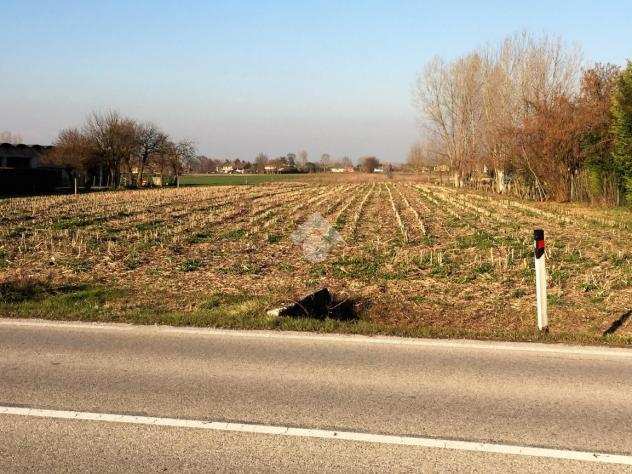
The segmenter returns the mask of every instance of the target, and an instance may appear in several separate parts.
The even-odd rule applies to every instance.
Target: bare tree
[[[522,147],[528,134],[520,134],[525,126],[533,127],[533,118],[544,111],[565,113],[563,102],[571,103],[576,97],[581,56],[577,48],[569,48],[559,39],[546,36],[537,37],[524,33],[509,37],[497,47],[489,46],[465,55],[449,63],[437,58],[429,62],[419,76],[413,100],[419,112],[420,124],[427,137],[439,144],[438,154],[444,156],[452,171],[455,186],[463,186],[474,173],[491,172],[496,176],[497,190],[503,192],[506,172],[512,170],[524,177],[537,189],[547,177],[538,174],[532,165],[532,159]]]
[[[163,145],[168,141],[168,136],[155,125],[151,123],[145,123],[136,125],[136,131],[138,150],[138,173],[136,179],[135,185],[139,187],[142,183],[142,179],[145,168],[149,162],[151,157],[158,152]]]
[[[111,111],[103,114],[94,113],[90,116],[84,128],[83,132],[94,146],[95,152],[101,159],[109,170],[111,178],[111,184],[115,187],[120,186],[121,174],[121,168],[124,164],[131,168],[132,157],[137,153],[138,145],[135,133],[136,129],[135,123],[130,119],[122,117],[118,112]]]
[[[331,157],[328,153],[323,153],[320,159],[320,163],[322,171],[326,171],[331,165]]]
[[[260,153],[256,156],[255,161],[255,165],[257,172],[261,173],[265,172],[265,166],[268,164],[269,160],[268,156],[264,153]]]
[[[297,157],[297,164],[300,169],[306,168],[305,167],[308,161],[308,152],[303,149],[298,152]]]
[[[419,171],[425,168],[432,168],[442,163],[441,162],[437,153],[436,153],[432,143],[427,138],[412,145],[408,153],[407,160],[407,164],[410,169],[417,171]]]
[[[165,176],[171,174],[175,179],[177,184],[179,177],[182,173],[183,169],[183,164],[196,157],[196,149],[193,142],[185,140],[175,143],[167,139],[159,148],[153,158],[158,168],[161,183],[164,183]]]
[[[171,155],[170,160],[171,171],[175,177],[177,183],[178,183],[179,177],[182,173],[183,169],[183,165],[196,157],[197,151],[193,142],[189,140],[180,140],[175,146],[173,155]]]
[[[359,162],[360,166],[364,172],[369,173],[373,173],[375,169],[380,166],[380,162],[375,156],[371,156],[360,157]]]
[[[71,170],[77,178],[83,178],[84,186],[90,188],[92,184],[91,178],[99,172],[101,164],[98,153],[93,144],[86,135],[76,128],[62,130],[54,143],[54,147],[52,151],[43,156],[42,163],[48,165],[62,166]]]
[[[140,123],[130,118],[122,116],[117,112],[112,111],[104,113],[93,113],[81,129],[69,129],[61,131],[55,143],[56,147],[48,159],[51,163],[64,165],[74,170],[77,175],[86,176],[86,185],[90,184],[90,176],[105,169],[110,173],[109,185],[115,187],[120,185],[123,170],[128,172],[130,177],[129,185],[140,186],[146,168],[158,169],[162,178],[168,173],[177,179],[185,168],[191,169],[196,168],[215,169],[218,161],[196,156],[195,145],[190,141],[185,140],[175,143],[170,140],[167,134],[151,123]]]
[[[346,168],[351,168],[353,167],[353,163],[351,159],[347,156],[345,156],[341,158],[340,163],[341,167]]]
[[[156,165],[157,169],[160,179],[160,185],[164,184],[164,179],[172,165],[173,158],[176,154],[176,144],[168,139],[167,141],[163,143],[152,157],[152,162]]]
[[[4,132],[0,132],[0,143],[7,143],[15,145],[23,143],[23,139],[21,135],[12,133],[7,131],[2,131]]]
[[[296,167],[296,163],[297,157],[295,153],[291,153],[291,152],[286,155],[287,161],[288,166],[294,168]]]

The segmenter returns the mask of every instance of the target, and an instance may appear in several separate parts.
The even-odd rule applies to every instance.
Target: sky
[[[201,153],[211,157],[252,159],[261,151],[273,157],[305,149],[313,161],[328,152],[332,157],[374,155],[385,161],[402,162],[419,135],[411,94],[416,77],[426,62],[436,55],[449,59],[522,30],[560,36],[570,44],[580,44],[587,61],[610,62],[622,65],[632,56],[632,5],[627,1],[432,1],[194,1],[0,0],[0,130],[21,134],[26,143],[50,144],[62,128],[80,126],[92,111],[116,110],[139,120],[155,122],[176,139],[193,139]]]

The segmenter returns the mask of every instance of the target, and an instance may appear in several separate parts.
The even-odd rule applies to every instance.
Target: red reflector
[[[545,247],[545,241],[543,240],[540,240],[536,241],[536,248],[539,249],[544,249]]]

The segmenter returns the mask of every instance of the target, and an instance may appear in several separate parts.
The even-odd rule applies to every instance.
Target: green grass
[[[184,272],[190,272],[195,271],[199,269],[203,266],[203,264],[200,260],[194,259],[188,259],[180,265],[180,270]]]
[[[588,344],[601,344],[623,346],[632,344],[632,337],[614,335],[604,336],[582,333],[539,333],[535,330],[518,332],[506,330],[478,331],[459,328],[435,327],[424,325],[397,325],[377,323],[362,318],[352,322],[327,319],[281,317],[269,316],[267,310],[280,304],[266,296],[219,293],[211,294],[192,311],[172,311],[157,307],[127,306],[121,307],[119,303],[129,301],[129,294],[125,290],[100,286],[70,285],[54,288],[35,285],[22,288],[0,288],[0,317],[111,322],[122,322],[147,325],[158,324],[177,326],[211,327],[230,329],[258,329],[370,335],[383,335],[409,337],[464,338],[492,340]]]
[[[141,232],[146,231],[154,230],[159,228],[165,225],[163,220],[149,220],[151,221],[144,222],[140,222],[135,224],[135,228]]]
[[[343,256],[332,262],[332,274],[337,278],[345,278],[352,274],[356,278],[368,281],[373,281],[378,280],[382,277],[381,268],[384,262],[383,256],[378,253],[368,253],[361,255]]]
[[[269,233],[267,236],[267,240],[269,244],[274,244],[279,242],[282,240],[282,236],[273,233]]]
[[[254,185],[271,182],[290,181],[305,177],[305,174],[253,174],[249,175],[227,174],[212,174],[208,175],[183,175],[180,179],[181,186],[210,186],[233,185]]]
[[[493,265],[491,263],[487,262],[483,262],[474,268],[475,273],[480,274],[492,273],[494,269]]]
[[[237,228],[226,231],[223,234],[219,236],[220,239],[230,241],[236,241],[241,239],[246,236],[247,232],[245,229],[241,228]]]
[[[488,250],[497,246],[495,237],[487,232],[478,230],[473,233],[474,234],[458,237],[457,237],[456,241],[458,248],[464,249],[467,248],[475,248],[483,250]]]
[[[187,240],[190,244],[213,242],[215,238],[215,235],[212,230],[205,230],[196,233],[188,237]]]
[[[39,284],[15,285],[4,285],[0,287],[0,316],[9,317],[42,318],[48,319],[71,320],[114,321],[118,319],[107,309],[107,302],[125,297],[125,292],[121,290],[97,286],[81,285],[68,285],[53,287]]]

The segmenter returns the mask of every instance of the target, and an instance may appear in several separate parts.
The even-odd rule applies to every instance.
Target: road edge
[[[421,347],[453,349],[470,349],[492,351],[508,351],[543,354],[560,354],[597,357],[632,358],[632,349],[622,348],[554,343],[487,341],[470,339],[445,339],[411,338],[396,336],[376,336],[349,334],[262,330],[206,328],[201,327],[157,325],[136,325],[128,323],[65,321],[38,319],[26,319],[0,318],[0,327],[49,328],[80,330],[104,330],[134,332],[145,332],[157,334],[172,334],[220,337],[225,337],[322,342]]]

